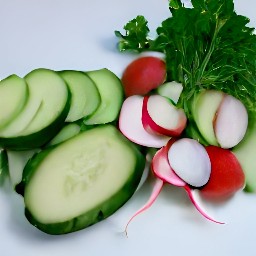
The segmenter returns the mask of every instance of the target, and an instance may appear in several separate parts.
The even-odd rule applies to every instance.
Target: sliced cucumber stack
[[[113,73],[107,69],[101,69],[99,70],[91,71],[86,73],[95,83],[99,91],[101,99],[101,103],[95,113],[84,121],[86,125],[90,125],[99,124],[109,123],[117,119],[119,113],[123,102],[124,96],[123,88],[120,79]]]
[[[61,76],[66,82],[69,88],[72,95],[71,100],[71,105],[70,110],[66,119],[66,122],[73,122],[83,118],[85,118],[93,114],[100,104],[101,99],[100,98],[99,92],[95,84],[85,73],[79,71],[69,70],[58,72]]]
[[[42,151],[34,156],[27,164],[24,169],[22,182],[17,187],[17,191],[24,195],[25,209],[25,214],[30,223],[46,233],[53,234],[62,234],[76,231],[82,229],[106,218],[112,214],[126,202],[136,190],[143,172],[145,164],[145,159],[138,149],[119,132],[118,129],[111,125],[103,125],[81,133],[62,143],[56,146]]]
[[[24,79],[28,86],[28,99],[22,111],[6,126],[0,130],[0,145],[5,148],[18,150],[35,148],[41,146],[52,138],[59,130],[62,126],[68,114],[70,106],[70,94],[66,84],[62,78],[54,71],[46,69],[36,69],[29,73]]]

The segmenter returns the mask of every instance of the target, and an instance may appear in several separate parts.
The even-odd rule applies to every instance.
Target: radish
[[[195,140],[187,138],[182,138],[182,139],[175,141],[168,151],[168,159],[171,167],[180,178],[190,185],[197,187],[200,187],[206,184],[209,179],[211,171],[211,163],[208,155],[204,147],[199,143]]]
[[[225,224],[215,220],[207,214],[205,210],[199,202],[198,191],[197,189],[193,189],[182,179],[175,173],[169,163],[168,154],[170,150],[177,142],[176,140],[172,139],[167,143],[167,145],[158,150],[152,160],[151,165],[151,169],[155,176],[155,179],[152,192],[150,197],[146,204],[139,209],[129,220],[126,226],[125,231],[127,235],[127,230],[128,226],[133,219],[138,215],[146,210],[154,203],[161,191],[164,184],[168,183],[175,186],[184,188],[188,195],[191,202],[200,213],[207,219],[216,223],[221,224]],[[199,151],[202,151],[200,147]],[[199,180],[202,178],[200,176]],[[198,150],[197,148],[194,150]],[[179,157],[179,155],[175,155]]]
[[[143,97],[138,95],[134,95],[127,98],[123,103],[120,114],[119,121],[119,128],[123,135],[133,142],[140,145],[150,147],[156,148],[160,148],[166,144],[171,137],[159,135],[154,135],[147,132],[144,128],[142,122],[142,115]]]
[[[243,138],[246,132],[248,124],[248,116],[247,111],[244,105],[238,100],[232,96],[226,94],[217,112],[217,116],[214,124],[214,128],[217,140],[219,144],[222,148],[231,148],[237,145]]]
[[[164,59],[153,56],[143,56],[131,62],[126,68],[123,73],[121,80],[123,84],[126,97],[134,95],[144,95],[148,93],[153,89],[157,88],[159,85],[163,84],[166,78],[166,65]]]
[[[241,166],[235,155],[229,150],[214,146],[207,146],[206,150],[210,158],[212,168],[210,178],[208,182],[205,186],[200,189],[202,196],[210,200],[223,200],[228,198],[235,194],[238,191],[244,188],[245,182],[245,176]]]
[[[220,91],[212,90],[205,90],[200,93],[195,99],[192,105],[192,114],[198,128],[200,132],[207,142],[211,145],[219,146],[223,148],[231,148],[237,145],[243,138],[246,132],[248,124],[248,114],[246,109],[242,102],[230,95],[224,93]]]
[[[186,126],[187,119],[183,109],[179,109],[172,104],[170,100],[164,96],[156,95],[149,96],[145,96],[143,100],[142,117],[142,122],[144,127],[146,131],[169,136],[179,136],[185,128]]]

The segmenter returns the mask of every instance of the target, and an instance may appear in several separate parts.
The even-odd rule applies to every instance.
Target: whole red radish
[[[221,148],[216,146],[207,146],[206,150],[209,156],[211,163],[211,173],[210,178],[207,184],[200,190],[203,197],[207,199],[214,200],[223,200],[227,199],[233,195],[239,190],[244,188],[245,182],[245,176],[241,166],[236,157],[230,150]]]
[[[123,84],[126,97],[134,95],[144,95],[148,93],[153,89],[157,88],[159,85],[163,84],[166,78],[166,65],[164,60],[158,57],[152,56],[143,56],[131,62],[125,69],[121,79]]]

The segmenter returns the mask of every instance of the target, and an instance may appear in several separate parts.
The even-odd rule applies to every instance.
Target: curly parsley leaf
[[[142,16],[138,15],[138,16],[129,22],[124,26],[125,33],[124,35],[119,31],[115,31],[115,35],[119,38],[119,42],[118,46],[120,51],[132,50],[141,51],[142,51],[148,48],[149,44],[148,34],[149,32],[148,23],[146,19]]]

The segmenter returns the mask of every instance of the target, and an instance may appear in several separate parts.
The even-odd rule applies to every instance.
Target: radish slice
[[[225,224],[224,222],[220,222],[215,220],[207,214],[200,204],[199,204],[197,196],[198,196],[197,191],[198,190],[192,189],[187,185],[185,186],[184,187],[184,188],[186,191],[190,199],[190,200],[197,210],[207,219],[216,223],[221,224]]]
[[[174,186],[183,187],[186,185],[185,181],[184,181],[178,177],[174,171],[172,169],[168,161],[168,151],[171,145],[174,141],[172,143],[168,143],[167,146],[164,147],[157,151],[157,152],[153,158],[152,161],[151,165],[153,173],[159,178],[163,180],[165,182],[174,185]]]
[[[143,97],[138,95],[134,95],[127,98],[124,102],[121,109],[119,120],[119,128],[122,133],[130,140],[140,145],[149,147],[160,148],[166,144],[170,138],[166,136],[160,135],[154,135],[147,132],[144,128],[142,122],[142,113]]]
[[[160,134],[168,136],[179,136],[182,132],[186,126],[187,119],[183,109],[179,109],[174,106],[166,97],[158,95],[153,95],[149,96],[145,96],[143,100],[142,117],[142,122],[144,127],[148,132]]]
[[[187,138],[183,138],[174,142],[170,148],[168,152],[168,159],[171,167],[177,175],[187,183],[191,185],[196,187],[200,187],[206,184],[210,178],[211,168],[211,164],[210,159],[205,148],[199,143],[195,140]]]
[[[149,199],[145,205],[141,208],[131,217],[126,226],[125,231],[125,232],[127,236],[127,232],[128,226],[133,219],[138,215],[146,210],[154,203],[161,191],[164,184],[164,182],[160,179],[156,178],[155,181],[153,188],[153,190]]]
[[[215,121],[214,128],[215,134],[218,142],[222,148],[231,148],[238,144],[243,138],[246,132],[248,124],[248,114],[246,109],[244,105],[238,100],[232,96],[226,94],[217,112],[217,117]]]

